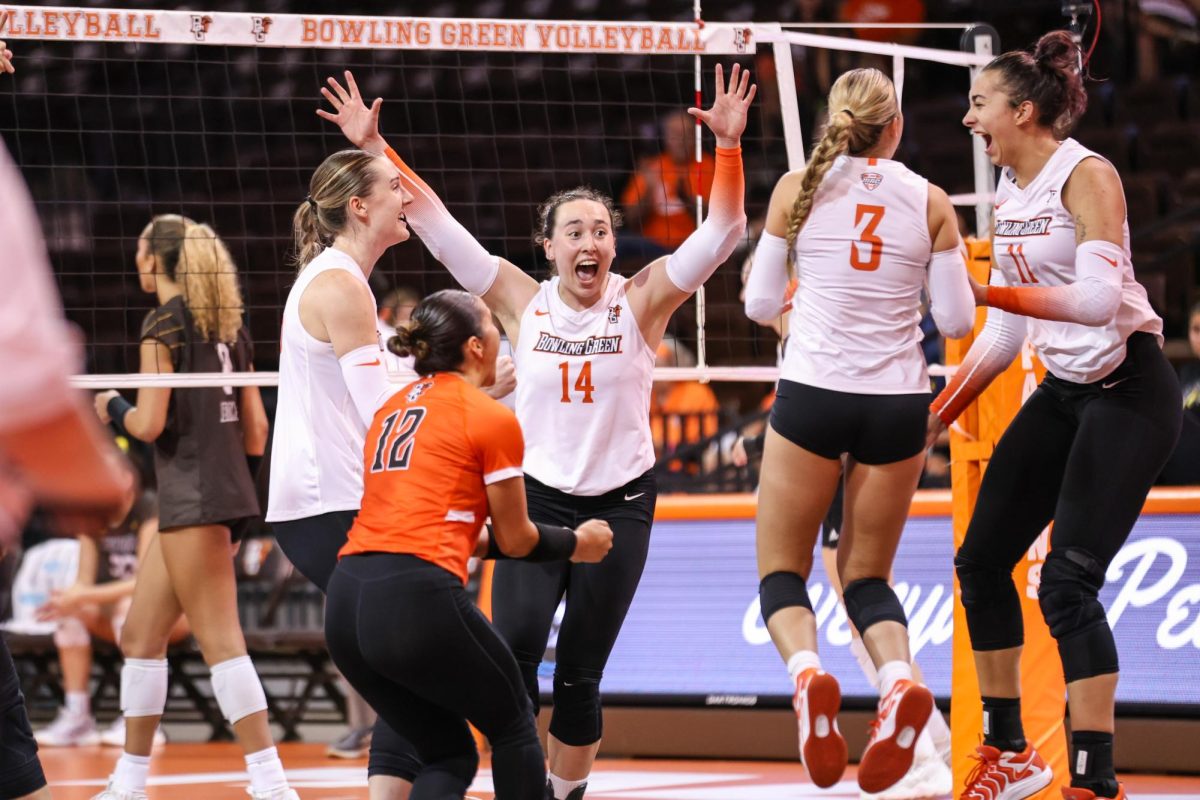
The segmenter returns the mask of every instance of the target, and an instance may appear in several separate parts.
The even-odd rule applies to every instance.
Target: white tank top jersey
[[[328,247],[305,267],[290,290],[283,315],[278,397],[272,446],[267,522],[277,522],[301,519],[333,511],[358,510],[363,492],[362,474],[365,427],[342,376],[341,367],[331,343],[319,341],[305,330],[299,316],[299,302],[305,290],[318,275],[337,268],[348,272],[368,284],[360,268],[348,254]]]
[[[929,391],[930,386],[921,346],[920,301],[931,253],[927,208],[929,182],[894,160],[838,156],[818,189],[810,215],[799,234],[795,246],[798,287],[794,296],[781,378],[824,389],[861,394],[909,394]]]
[[[596,496],[624,485],[653,467],[655,458],[649,423],[649,412],[655,353],[644,341],[627,299],[625,277],[610,273],[602,299],[589,309],[578,311],[569,308],[559,295],[557,276],[543,284],[524,312],[514,353],[517,381],[515,410],[525,435],[524,471],[535,479],[562,492],[579,496]]]
[[[1062,188],[1078,164],[1087,157],[1100,157],[1074,140],[1066,139],[1037,175],[1024,189],[1018,187],[1009,168],[1003,171],[994,202],[993,285],[1057,287],[1077,281],[1075,270],[1076,230],[1072,216],[1062,204]],[[1143,287],[1135,279],[1130,254],[1128,220],[1124,226],[1121,305],[1112,323],[1102,327],[1029,318],[1028,339],[1049,372],[1060,379],[1087,384],[1103,378],[1124,360],[1127,337],[1138,330],[1154,334],[1162,345],[1162,319],[1153,311]]]

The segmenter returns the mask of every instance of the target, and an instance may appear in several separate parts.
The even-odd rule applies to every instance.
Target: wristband
[[[555,561],[568,560],[573,556],[577,542],[577,536],[574,530],[567,527],[534,522],[539,534],[538,541],[530,553],[523,559],[529,561]]]
[[[109,400],[107,404],[106,409],[111,421],[121,433],[126,434],[128,433],[124,425],[124,420],[126,416],[135,406],[127,401],[121,395],[116,395]]]

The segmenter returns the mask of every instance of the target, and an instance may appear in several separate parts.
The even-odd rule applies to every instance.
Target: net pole
[[[696,226],[703,224],[703,176],[702,127],[701,120],[697,116],[696,121],[694,145],[695,153],[695,183],[696,189],[695,202]],[[695,294],[697,337],[697,366],[703,368],[707,365],[706,354],[705,321],[705,288],[702,283]],[[700,54],[696,54],[693,60],[695,108],[702,108],[702,66]],[[694,0],[694,16],[698,28],[703,28],[701,0]]]

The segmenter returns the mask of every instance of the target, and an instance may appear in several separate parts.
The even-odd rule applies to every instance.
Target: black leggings
[[[21,797],[32,793],[47,785],[37,754],[37,748],[26,711],[15,666],[4,638],[0,634],[0,798]]]
[[[634,596],[645,565],[657,494],[655,476],[650,471],[624,486],[595,497],[571,496],[525,476],[530,519],[537,522],[575,527],[590,518],[606,520],[614,531],[613,547],[603,561],[594,565],[563,562],[531,563],[517,560],[496,562],[493,586],[493,617],[497,629],[513,650],[535,709],[539,706],[538,668],[545,655],[554,615],[565,593],[567,606],[555,647],[554,706],[549,732],[565,744],[584,747],[601,739],[602,729],[599,689],[603,671]]]
[[[492,768],[497,800],[543,800],[546,781],[545,767],[532,709],[512,653],[466,593],[461,581],[449,572],[414,555],[371,553],[342,557],[329,583],[325,637],[335,664],[380,716],[414,745],[424,765],[414,780],[410,800],[461,800],[474,777],[479,759],[468,721],[488,737],[492,750]]]
[[[997,444],[983,478],[975,510],[956,560],[973,650],[982,651],[1005,649],[1023,644],[1019,598],[1010,573],[1051,520],[1051,553],[1042,569],[1039,597],[1052,633],[1058,641],[1068,681],[1117,671],[1116,649],[1097,597],[1107,567],[1128,537],[1154,481],[1175,446],[1181,423],[1181,396],[1177,378],[1152,335],[1137,332],[1127,341],[1127,359],[1104,379],[1091,384],[1075,384],[1048,375],[1023,406]]]
[[[357,516],[357,511],[335,511],[313,517],[272,524],[276,541],[296,569],[326,594],[331,576],[338,562],[338,552],[346,544],[348,532]],[[384,775],[412,781],[422,767],[414,747],[391,728],[382,716],[377,716],[372,735],[368,763],[368,776]]]

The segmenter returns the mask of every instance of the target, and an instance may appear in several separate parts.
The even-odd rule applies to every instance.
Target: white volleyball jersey
[[[344,252],[328,247],[303,269],[288,295],[283,315],[278,394],[272,446],[267,522],[295,520],[334,511],[358,510],[361,502],[364,441],[366,428],[343,379],[341,368],[332,344],[315,339],[304,329],[299,312],[300,298],[316,276],[333,269],[345,270],[366,284],[366,279],[356,262]]]
[[[993,263],[1000,273],[999,285],[1053,287],[1075,283],[1076,228],[1072,216],[1062,204],[1062,188],[1078,164],[1084,159],[1098,156],[1072,139],[1066,139],[1027,187],[1019,189],[1009,168],[1004,170],[996,192],[993,243]],[[1102,327],[1029,318],[1028,339],[1050,373],[1064,380],[1086,384],[1103,378],[1124,360],[1126,339],[1137,330],[1153,333],[1162,342],[1162,321],[1150,305],[1144,288],[1135,280],[1130,254],[1128,221],[1124,226],[1121,305],[1113,321]]]
[[[919,304],[931,254],[931,241],[928,228],[928,181],[894,160],[838,156],[817,191],[812,209],[797,239],[795,249],[798,285],[789,322],[789,336],[780,377],[824,389],[862,394],[904,394],[930,391],[921,340]]]
[[[541,284],[539,291],[524,312],[514,353],[517,381],[516,412],[525,436],[524,471],[544,484],[573,495],[596,496],[622,486],[652,468],[655,458],[649,423],[649,412],[655,353],[644,340],[626,297],[627,279],[610,272],[603,298],[590,308],[579,312],[568,307],[559,294],[557,277]]]

